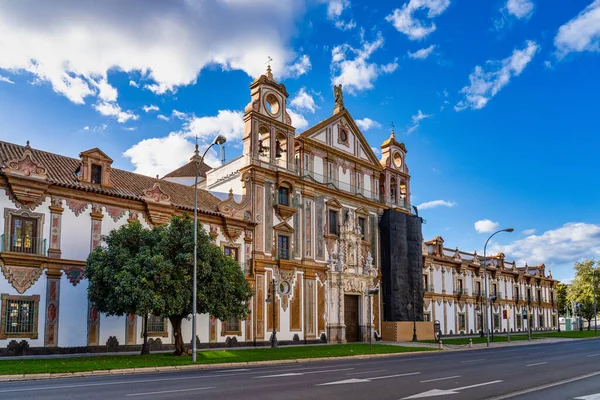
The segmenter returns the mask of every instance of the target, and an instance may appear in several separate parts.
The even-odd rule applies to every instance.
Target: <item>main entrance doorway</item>
[[[358,304],[359,296],[355,295],[344,295],[344,322],[346,327],[345,334],[347,342],[355,342],[359,341],[359,308]]]

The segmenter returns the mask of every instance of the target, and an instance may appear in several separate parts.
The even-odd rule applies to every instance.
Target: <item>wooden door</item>
[[[359,341],[359,326],[358,322],[359,311],[358,302],[359,296],[353,295],[344,295],[344,321],[346,328],[346,338],[347,342],[355,342]]]

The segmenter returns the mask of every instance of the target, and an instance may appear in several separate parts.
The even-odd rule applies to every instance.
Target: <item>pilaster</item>
[[[45,337],[44,344],[47,347],[56,347],[58,344],[59,310],[60,288],[60,270],[58,276],[48,275],[46,280],[47,284],[46,301]]]
[[[62,251],[61,250],[61,236],[62,214],[64,210],[62,206],[62,198],[52,198],[50,207],[49,208],[51,213],[50,218],[50,245],[48,251],[48,257],[53,258],[61,258]]]

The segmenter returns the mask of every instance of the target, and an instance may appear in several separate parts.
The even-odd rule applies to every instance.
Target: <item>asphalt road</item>
[[[335,399],[354,400],[433,398],[476,399],[580,399],[587,400],[600,399],[600,340],[589,340],[548,344],[429,354],[387,357],[378,359],[346,360],[227,369],[77,378],[0,383],[0,399],[110,399],[227,399],[246,400]]]

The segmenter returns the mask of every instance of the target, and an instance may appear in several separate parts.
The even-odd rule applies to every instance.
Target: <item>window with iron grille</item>
[[[279,235],[278,238],[278,253],[279,259],[281,259],[288,260],[290,256],[289,239],[289,237],[284,235]]]
[[[225,332],[230,333],[237,333],[241,332],[241,323],[239,319],[237,318],[232,318],[225,321]]]
[[[496,312],[493,316],[493,328],[496,329],[500,329],[500,315],[497,313]]]
[[[289,188],[285,187],[280,187],[278,191],[278,204],[286,206],[289,206],[289,196],[290,198],[289,192]]]
[[[1,294],[2,308],[0,333],[0,339],[15,338],[25,338],[38,339],[38,327],[39,295],[31,296],[13,296],[6,294]]]
[[[466,330],[466,315],[463,313],[462,313],[458,315],[458,320],[459,330]]]
[[[518,314],[517,317],[516,321],[517,329],[521,329],[522,327],[522,316]]]
[[[148,332],[148,335],[167,335],[167,328],[166,319],[162,317],[156,316],[152,314],[148,314],[148,324],[147,328]]]
[[[91,169],[91,183],[97,184],[101,184],[102,182],[102,166],[96,164],[92,164]]]

